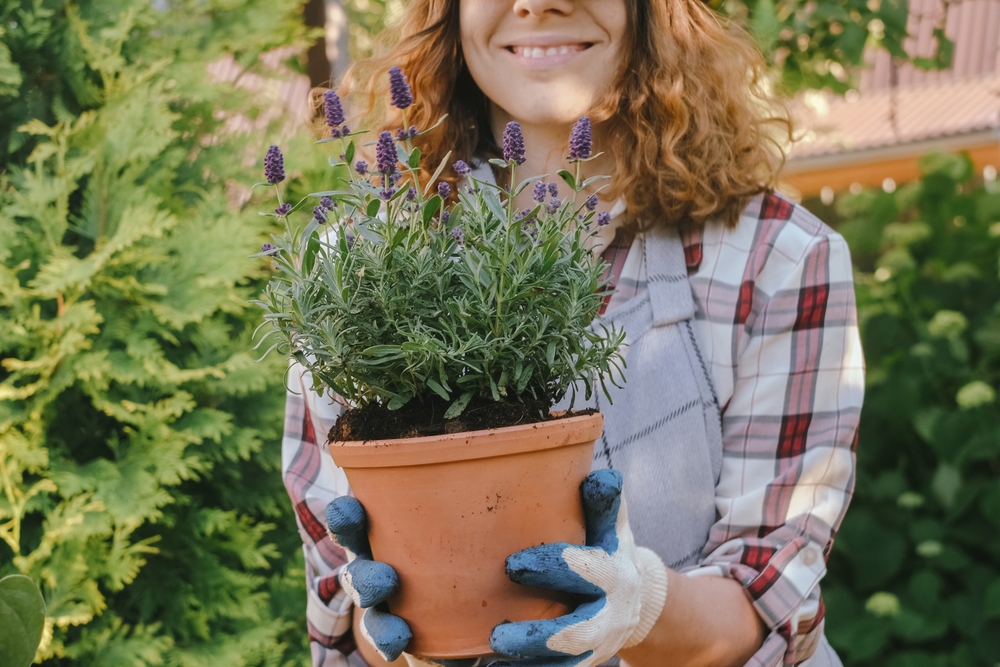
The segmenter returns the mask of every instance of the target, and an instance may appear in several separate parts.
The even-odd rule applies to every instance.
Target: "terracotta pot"
[[[389,600],[389,610],[407,620],[414,635],[407,652],[440,659],[490,655],[488,640],[492,628],[499,622],[551,618],[568,612],[568,601],[555,592],[513,584],[505,574],[505,557],[523,548],[550,542],[585,543],[585,528],[578,486],[591,469],[594,442],[603,432],[603,416],[594,414],[498,429],[408,439],[329,443],[334,462],[345,470],[353,492],[366,509],[369,520],[369,534],[374,557],[393,566],[400,577],[400,592]]]

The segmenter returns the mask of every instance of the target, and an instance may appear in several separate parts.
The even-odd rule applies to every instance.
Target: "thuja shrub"
[[[973,169],[967,157],[932,153],[922,161],[924,175],[920,182],[893,192],[870,191],[840,199],[840,213],[848,220],[839,227],[851,245],[855,256],[859,314],[868,371],[867,393],[861,420],[856,493],[831,556],[823,590],[828,609],[827,634],[848,665],[910,666],[993,665],[1000,662],[1000,415],[996,391],[1000,383],[1000,191],[973,185]]]
[[[246,260],[268,236],[271,221],[234,210],[227,200],[226,183],[247,181],[244,139],[220,132],[224,113],[233,108],[254,116],[261,103],[210,81],[204,66],[227,52],[251,66],[261,51],[303,39],[295,1],[232,0],[225,2],[78,2],[0,3],[5,48],[0,55],[0,141],[3,157],[0,180],[0,575],[26,574],[40,586],[48,609],[38,660],[52,665],[280,665],[305,663],[304,585],[298,538],[278,469],[284,392],[280,359],[256,365],[249,350],[257,312],[248,302],[260,291],[262,268]]]

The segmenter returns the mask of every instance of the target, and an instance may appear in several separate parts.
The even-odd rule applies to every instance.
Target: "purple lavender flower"
[[[459,176],[464,177],[470,174],[472,170],[466,162],[462,160],[458,160],[458,161],[454,163],[453,168]]]
[[[355,236],[349,233],[345,235],[345,239],[348,249],[350,249],[353,247],[355,240]]]
[[[450,211],[446,210],[442,212],[441,217],[441,223],[445,225],[449,222],[450,218]]]
[[[574,124],[569,141],[570,158],[575,160],[586,159],[590,157],[592,150],[592,128],[590,118],[585,116],[581,118]]]
[[[265,178],[269,184],[277,184],[285,179],[285,174],[283,160],[283,156],[278,146],[272,144],[267,151],[264,161],[264,168]]]
[[[279,207],[275,209],[275,214],[279,216],[286,216],[291,210],[293,206],[289,203],[283,203]]]
[[[553,182],[548,184],[548,192],[551,197],[558,197],[558,188],[557,184]]]
[[[397,171],[392,173],[389,177],[389,181],[394,185],[402,178],[402,174]]]
[[[345,126],[342,126],[341,131],[342,136],[347,136],[351,133],[350,129],[347,125],[343,125]]]
[[[379,194],[381,198],[387,201],[393,197],[397,191],[394,187],[387,187],[381,190]]]
[[[345,118],[340,98],[334,90],[329,90],[324,93],[325,120],[328,126],[333,130],[335,130],[345,123]]]
[[[550,214],[555,214],[562,205],[561,199],[556,198],[552,198],[547,208],[547,209]]]
[[[598,204],[598,199],[597,194],[593,195],[586,201],[585,206],[587,210],[591,212],[595,210]]]
[[[419,133],[416,126],[412,126],[408,129],[404,128],[397,131],[396,135],[397,139],[402,140],[412,139],[412,138],[416,137]]]
[[[598,214],[597,219],[597,224],[602,227],[608,225],[611,220],[611,216],[610,212],[603,211]]]
[[[460,243],[464,243],[464,231],[459,227],[455,227],[457,228],[452,229],[450,233],[451,237]]]
[[[265,254],[270,256],[274,256],[278,254],[277,248],[274,244],[266,243],[261,246],[261,252]]]
[[[543,181],[537,181],[533,187],[532,193],[532,197],[534,201],[539,202],[543,202],[546,196],[547,188],[547,184]]]
[[[328,216],[327,209],[320,205],[313,208],[314,218],[321,224],[327,222]]]
[[[399,109],[405,109],[413,104],[413,97],[411,89],[407,81],[406,77],[398,66],[394,66],[389,69],[391,103]]]
[[[518,165],[524,164],[525,158],[525,146],[520,124],[515,121],[509,121],[506,126],[503,134],[502,141],[503,156],[505,161],[513,161]]]
[[[407,192],[406,197],[408,201],[415,201],[417,196],[417,192],[416,187],[410,186]]]
[[[398,159],[395,145],[391,134],[387,131],[382,131],[377,142],[376,150],[377,164],[377,172],[387,175],[391,174],[395,172]]]
[[[449,183],[443,181],[438,184],[437,189],[438,193],[443,199],[447,199],[451,192],[451,188]]]
[[[332,199],[327,196],[323,196],[320,201],[320,206],[327,210],[332,210],[334,207],[334,203]]]
[[[363,160],[358,160],[355,165],[355,170],[359,175],[363,176],[367,174],[368,170],[368,163]]]

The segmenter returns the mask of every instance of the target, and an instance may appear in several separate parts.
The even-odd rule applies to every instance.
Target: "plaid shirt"
[[[752,200],[734,230],[714,222],[682,235],[696,308],[695,325],[722,409],[723,468],[716,486],[717,520],[705,545],[701,564],[684,572],[689,576],[722,575],[740,582],[770,632],[747,666],[796,664],[812,656],[822,635],[824,611],[818,583],[853,489],[856,438],[864,385],[864,371],[857,325],[849,251],[843,239],[804,209],[771,191]],[[316,667],[358,664],[350,632],[349,604],[335,577],[345,557],[326,537],[323,522],[325,504],[334,496],[349,492],[345,478],[318,445],[339,413],[339,406],[306,391],[311,384],[295,368],[288,397],[283,454],[285,481],[297,513],[307,559],[309,633]],[[609,277],[617,290],[605,307],[613,307],[645,290],[643,237],[619,230],[603,255],[611,265]]]

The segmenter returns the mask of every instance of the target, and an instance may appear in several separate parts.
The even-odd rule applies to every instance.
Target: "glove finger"
[[[367,519],[365,511],[361,503],[351,496],[340,496],[328,503],[326,509],[326,518],[330,535],[334,542],[348,551],[353,556],[360,558],[372,559],[367,533]]]
[[[579,653],[571,650],[557,650],[549,647],[551,638],[573,626],[586,622],[603,607],[603,600],[584,604],[571,613],[554,619],[501,623],[493,628],[490,638],[490,645],[493,650],[501,655],[528,658],[538,657],[557,658],[584,654],[587,647],[581,646]]]
[[[506,575],[516,583],[591,597],[603,596],[605,591],[570,568],[566,556],[567,551],[572,550],[577,555],[586,557],[587,552],[600,552],[592,555],[608,555],[602,551],[588,547],[581,547],[564,543],[553,543],[528,548],[517,552],[508,557],[505,562]]]
[[[412,633],[407,623],[401,618],[381,609],[369,608],[365,612],[360,625],[363,636],[371,643],[382,658],[389,662],[396,660],[402,653],[412,637]]]
[[[594,652],[588,650],[586,653],[578,656],[550,657],[528,658],[524,659],[512,660],[500,659],[489,663],[488,667],[574,667],[582,664],[589,660]]]
[[[616,528],[622,501],[623,477],[619,471],[610,468],[590,472],[581,484],[581,493],[586,523],[587,545],[601,548],[613,554],[618,548],[618,538]]]
[[[399,580],[396,571],[389,565],[380,561],[356,559],[347,565],[342,578],[342,583],[345,589],[349,591],[356,605],[362,608],[370,608],[384,601],[398,590]]]

